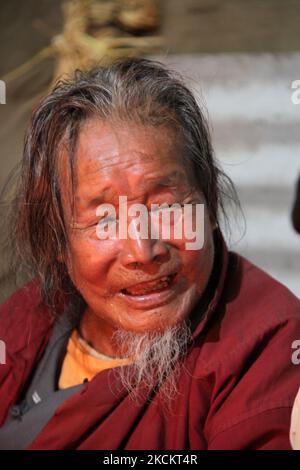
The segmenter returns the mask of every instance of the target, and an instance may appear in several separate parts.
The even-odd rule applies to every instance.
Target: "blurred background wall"
[[[93,0],[93,28],[86,32],[93,36],[88,51],[94,50],[93,60],[110,59],[105,38],[122,39],[123,48],[118,54],[126,54],[149,55],[166,63],[183,73],[209,118],[216,156],[237,187],[246,219],[246,230],[243,234],[243,220],[234,223],[231,236],[228,240],[230,247],[243,254],[288,286],[296,295],[300,296],[299,268],[300,254],[300,239],[293,230],[289,219],[297,176],[300,171],[300,105],[292,104],[292,82],[300,78],[300,0],[156,0],[154,11],[150,0],[140,0],[115,1]],[[0,185],[4,184],[9,172],[21,158],[24,132],[32,109],[37,102],[48,90],[62,63],[62,43],[52,39],[67,33],[76,41],[86,24],[79,20],[86,10],[78,14],[70,29],[66,27],[66,9],[63,16],[63,0],[3,0],[1,4],[0,23],[0,76],[7,84],[6,104],[0,105],[0,140],[1,144]],[[4,300],[15,288],[13,281],[14,275],[2,249],[0,256],[0,300]],[[1,216],[5,218],[6,206],[1,204]],[[80,8],[87,8],[88,1],[84,0]],[[113,47],[115,54],[121,42]],[[96,39],[102,47],[95,46]],[[159,5],[160,15],[155,10]]]

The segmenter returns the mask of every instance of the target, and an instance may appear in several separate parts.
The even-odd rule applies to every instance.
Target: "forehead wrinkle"
[[[99,156],[93,157],[86,159],[86,163],[83,168],[82,171],[85,175],[97,173],[99,171],[114,169],[119,167],[122,170],[126,170],[126,168],[130,168],[134,169],[135,166],[140,163],[145,163],[145,164],[154,162],[155,160],[159,160],[163,163],[165,161],[170,161],[169,155],[164,158],[160,155],[156,155],[142,152],[134,151],[130,152],[128,151],[125,153],[115,153],[115,155],[110,154],[109,156],[103,158],[103,154],[99,154]]]
[[[125,164],[133,159],[137,161],[152,161],[162,157],[159,143],[153,136],[153,127],[130,127],[126,126],[115,129],[109,126],[109,135],[98,134],[97,130],[91,122],[86,128],[86,133],[82,129],[76,153],[81,154],[80,156],[88,163],[95,161],[97,165],[97,169],[112,168],[117,165]],[[176,155],[174,159],[173,151],[178,153],[179,144],[178,139],[173,130],[169,129],[163,133],[165,157],[164,159],[170,159],[177,160]],[[148,144],[150,139],[151,145],[151,152]],[[126,147],[126,151],[124,153],[124,143]],[[113,142],[110,140],[113,135]]]
[[[130,158],[126,161],[120,162],[119,160],[103,167],[98,161],[93,164],[87,168],[84,166],[79,173],[80,179],[84,178],[80,185],[85,187],[89,184],[93,184],[93,180],[97,181],[98,178],[100,187],[102,179],[104,187],[100,189],[101,192],[106,189],[107,183],[105,184],[106,178],[112,176],[117,179],[119,178],[118,173],[122,172],[122,180],[125,184],[125,180],[129,183],[129,178],[127,178],[126,171],[128,169],[132,171],[130,176],[134,178],[134,185],[142,188],[154,186],[175,187],[179,184],[181,184],[183,179],[186,184],[186,174],[184,170],[180,171],[178,169],[174,170],[168,175],[163,176],[158,173],[159,169],[154,175],[147,173],[147,162],[145,162],[146,168],[139,166],[139,161],[132,162],[132,158]],[[149,159],[149,163],[153,162],[153,160]]]
[[[76,196],[76,202],[87,207],[94,207],[107,200],[111,202],[117,200],[119,195],[126,195],[129,201],[136,199],[142,199],[148,196],[152,192],[158,192],[161,188],[166,189],[179,189],[187,182],[182,183],[182,177],[184,176],[184,172],[176,170],[167,175],[163,176],[159,175],[148,176],[148,177],[141,173],[136,175],[136,178],[130,183],[130,178],[127,178],[126,172],[122,177],[122,184],[123,188],[121,192],[114,187],[113,183],[106,181],[101,188],[101,185],[97,192],[90,196],[88,201],[83,202],[83,198],[79,195]]]
[[[86,129],[87,133],[81,133],[81,138],[77,148],[76,169],[77,195],[82,196],[86,203],[87,198],[91,200],[101,196],[108,186],[112,192],[127,195],[133,199],[144,195],[153,189],[166,188],[174,188],[188,184],[188,178],[181,159],[183,150],[179,148],[176,135],[169,131],[163,134],[159,133],[158,139],[146,128],[138,128],[137,138],[130,132],[124,141],[126,128],[120,129],[113,129],[109,125],[109,136],[101,134],[99,139],[98,129],[93,126]],[[150,166],[155,161],[157,162],[156,169]],[[170,174],[164,174],[168,170],[167,164],[169,167]],[[113,133],[113,141],[109,138]],[[143,135],[147,137],[143,143]],[[160,143],[164,145],[162,151]],[[116,187],[114,181],[119,182]]]

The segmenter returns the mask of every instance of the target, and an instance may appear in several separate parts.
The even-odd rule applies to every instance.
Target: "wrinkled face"
[[[69,229],[69,271],[71,279],[87,303],[87,314],[103,327],[103,331],[121,329],[136,332],[163,330],[180,322],[188,315],[206,287],[212,268],[214,251],[211,226],[204,197],[193,185],[191,179],[187,174],[182,158],[183,150],[179,138],[173,130],[167,128],[141,127],[132,124],[117,126],[94,119],[86,122],[83,126],[78,139],[76,154],[76,166],[75,211],[72,217],[65,194],[64,208]],[[186,249],[186,239],[142,238],[138,236],[121,239],[118,235],[101,240],[97,235],[98,218],[97,209],[103,203],[114,205],[118,219],[119,196],[126,196],[128,205],[139,203],[145,205],[150,210],[152,204],[171,204],[205,203],[204,246],[198,251]],[[67,185],[67,177],[62,175],[62,181]],[[134,220],[128,216],[128,224]]]

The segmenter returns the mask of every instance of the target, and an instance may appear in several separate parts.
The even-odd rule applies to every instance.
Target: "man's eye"
[[[108,217],[104,217],[98,221],[95,225],[102,224],[100,225],[116,222],[116,218],[113,216],[106,216]]]
[[[184,205],[183,203],[173,203],[167,204],[169,203],[165,203],[160,205],[158,206],[160,207],[155,207],[151,209],[151,212],[158,212],[162,210],[177,209],[185,206]]]

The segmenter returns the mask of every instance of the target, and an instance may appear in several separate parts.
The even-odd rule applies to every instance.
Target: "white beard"
[[[127,391],[133,398],[137,398],[139,385],[143,385],[149,393],[158,388],[161,399],[167,404],[176,396],[178,389],[178,377],[181,369],[180,364],[180,360],[186,352],[188,344],[191,338],[191,332],[189,326],[184,322],[161,332],[149,332],[141,334],[128,331],[120,330],[116,331],[113,336],[113,343],[116,344],[121,352],[122,357],[126,356],[135,359],[132,365],[115,369],[114,373],[114,377],[119,379]]]

